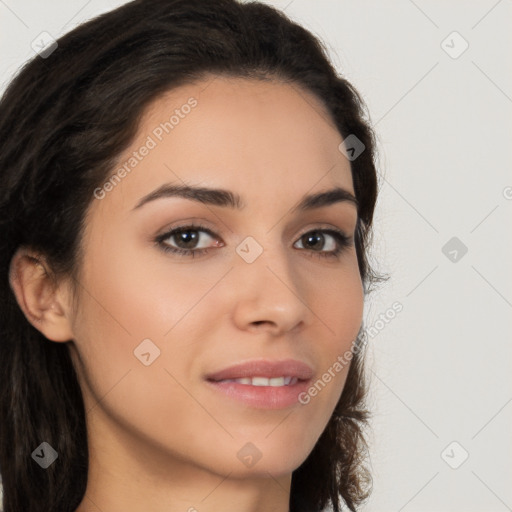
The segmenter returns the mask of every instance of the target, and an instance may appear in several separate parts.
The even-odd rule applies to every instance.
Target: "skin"
[[[306,459],[325,427],[342,392],[349,366],[345,367],[307,404],[272,410],[249,407],[207,387],[203,376],[247,359],[299,359],[314,368],[313,383],[352,345],[362,323],[363,291],[354,245],[343,248],[338,258],[320,258],[318,253],[332,251],[338,243],[329,234],[314,250],[301,235],[320,228],[337,228],[353,238],[358,212],[352,203],[342,202],[302,213],[291,211],[303,196],[338,186],[354,193],[349,162],[337,148],[343,139],[318,99],[298,86],[277,82],[217,77],[177,88],[155,101],[146,112],[135,141],[119,160],[120,164],[142,146],[154,129],[192,96],[199,102],[103,199],[92,198],[83,239],[84,265],[80,268],[78,308],[72,308],[70,281],[63,280],[53,288],[41,265],[35,265],[21,249],[13,259],[12,287],[26,316],[52,342],[68,342],[85,400],[90,455],[88,485],[78,512],[125,512],[145,510],[170,512],[231,510],[239,512],[287,512],[292,472]],[[175,197],[158,199],[133,210],[139,199],[166,183],[189,184],[228,189],[241,195],[246,207],[240,211]],[[213,230],[215,238],[201,231],[197,247],[211,247],[207,254],[191,257],[166,253],[153,241],[158,235],[193,221]],[[235,250],[248,235],[254,238],[264,251],[253,263],[247,263]],[[134,350],[148,337],[160,350],[160,355],[147,367],[134,356]],[[257,447],[262,457],[254,466],[246,467],[236,454],[248,441]],[[179,247],[176,235],[167,245]]]

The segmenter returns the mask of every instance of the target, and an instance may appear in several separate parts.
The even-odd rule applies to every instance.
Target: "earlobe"
[[[68,304],[63,301],[62,296],[66,296],[52,278],[49,268],[44,258],[24,248],[20,248],[13,257],[10,264],[9,281],[17,301],[27,320],[49,340],[60,342],[70,341],[73,337],[68,310]]]

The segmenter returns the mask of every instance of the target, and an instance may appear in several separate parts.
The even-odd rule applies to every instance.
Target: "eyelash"
[[[214,238],[216,238],[215,234],[209,229],[203,226],[196,224],[175,227],[170,231],[159,236],[155,239],[155,243],[166,253],[172,253],[184,257],[194,257],[197,255],[202,255],[207,254],[210,248],[202,249],[184,249],[172,247],[164,243],[164,241],[177,234],[188,231],[202,231]],[[338,259],[345,248],[350,247],[353,243],[352,238],[340,231],[333,229],[313,229],[302,234],[299,239],[310,233],[321,233],[330,235],[334,238],[338,245],[336,249],[332,251],[317,251],[311,250],[311,252],[321,258],[334,258]]]

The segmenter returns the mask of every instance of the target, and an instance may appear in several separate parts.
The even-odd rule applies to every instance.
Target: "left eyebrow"
[[[297,206],[291,211],[297,211],[295,210],[304,211],[324,207],[339,203],[346,202],[355,206],[357,211],[359,207],[359,203],[356,197],[350,192],[340,187],[338,187],[322,192],[305,196]]]
[[[245,204],[241,196],[228,190],[193,186],[187,185],[178,185],[170,183],[161,186],[140,199],[136,205],[132,210],[138,209],[147,203],[161,198],[178,197],[216,206],[227,207],[234,209],[241,210],[245,208]],[[328,206],[338,203],[345,202],[352,204],[358,209],[359,203],[356,197],[350,192],[340,187],[336,187],[329,190],[304,196],[298,205],[294,207],[292,211],[305,211]]]

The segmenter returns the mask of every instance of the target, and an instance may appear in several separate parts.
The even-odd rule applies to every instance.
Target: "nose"
[[[303,329],[313,321],[314,315],[307,302],[311,292],[308,288],[308,283],[305,275],[300,272],[298,266],[294,267],[286,248],[279,248],[272,251],[265,249],[255,261],[249,263],[242,258],[237,259],[232,278],[236,280],[236,291],[234,297],[234,306],[233,319],[237,327],[242,330],[261,331],[265,330],[276,336],[294,330]]]

